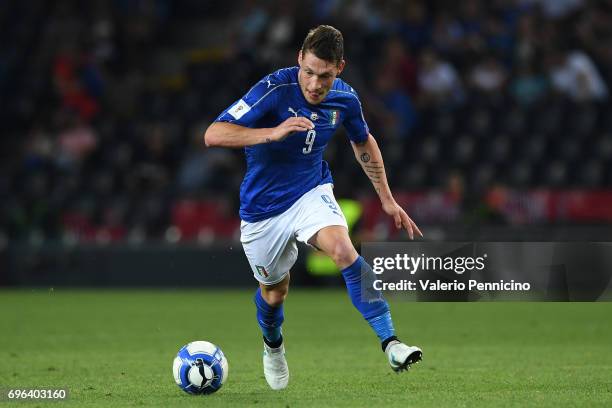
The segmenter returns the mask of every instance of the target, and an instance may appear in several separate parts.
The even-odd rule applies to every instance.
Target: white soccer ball
[[[227,379],[228,371],[228,363],[226,358],[220,348],[212,343],[204,341],[194,341],[182,347],[175,358],[173,364],[173,373],[175,381],[180,388],[184,391],[191,394],[210,394],[219,390]]]

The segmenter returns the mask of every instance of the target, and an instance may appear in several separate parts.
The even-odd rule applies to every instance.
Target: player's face
[[[298,57],[299,68],[298,79],[301,90],[308,103],[316,105],[323,101],[331,88],[335,79],[341,72],[345,64],[344,60],[337,64],[318,58],[312,53],[307,51],[303,55],[301,50]]]

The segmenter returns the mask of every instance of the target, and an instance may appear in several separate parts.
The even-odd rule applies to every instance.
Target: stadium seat
[[[591,188],[598,187],[602,186],[604,182],[604,167],[601,161],[596,159],[592,159],[582,165],[580,169],[579,179],[577,184],[582,186]]]
[[[533,166],[529,162],[525,161],[521,161],[514,164],[511,168],[509,177],[510,185],[517,188],[526,188],[531,186],[533,175]]]
[[[475,154],[476,148],[476,143],[473,137],[469,135],[465,134],[460,136],[455,143],[455,146],[453,154],[454,160],[456,163],[463,164],[468,164],[472,161]]]
[[[553,160],[551,163],[550,161],[546,167],[544,183],[551,187],[559,187],[563,185],[566,181],[568,177],[568,169],[566,163],[562,161],[558,160]]]
[[[421,156],[424,162],[428,163],[432,163],[437,161],[440,154],[440,142],[436,138],[432,137],[427,137],[422,141],[421,150]]]
[[[497,163],[501,163],[509,160],[512,146],[508,137],[502,134],[500,134],[490,141],[488,145],[487,154],[488,158],[493,162]]]

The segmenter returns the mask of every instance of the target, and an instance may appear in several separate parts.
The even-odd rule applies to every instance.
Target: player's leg
[[[402,370],[421,358],[421,350],[417,347],[410,347],[398,341],[396,337],[388,305],[381,292],[374,289],[373,283],[375,276],[372,269],[356,251],[349,237],[346,221],[333,195],[333,188],[331,184],[317,186],[302,198],[301,215],[297,221],[296,236],[299,241],[313,245],[330,256],[342,272],[351,301],[370,325],[380,339],[383,350],[387,353],[392,368],[397,371]]]
[[[398,372],[409,368],[414,363],[421,359],[422,353],[418,347],[405,345],[398,340],[396,336],[388,304],[381,293],[374,288],[375,275],[371,267],[362,257],[358,255],[349,237],[347,229],[343,226],[332,225],[323,228],[313,235],[309,242],[330,256],[342,272],[351,301],[374,331],[381,342],[382,349],[387,355],[390,364],[393,370]]]
[[[278,348],[282,343],[282,338],[281,327],[284,320],[283,304],[288,292],[290,278],[288,273],[285,278],[280,282],[272,285],[266,285],[260,282],[259,287],[254,296],[254,300],[257,310],[257,320],[262,332],[265,343],[272,348]]]
[[[288,291],[289,281],[289,271],[297,259],[297,247],[293,234],[292,228],[287,221],[285,215],[283,215],[255,223],[241,223],[241,239],[244,250],[254,275],[260,284],[254,295],[257,320],[261,328],[264,341],[263,366],[266,380],[272,389],[279,390],[287,387],[289,379],[289,371],[285,355],[281,327],[284,320],[283,304]]]
[[[356,309],[360,312],[379,338],[384,349],[388,343],[396,339],[395,332],[388,304],[380,291],[376,291],[373,287],[374,274],[371,268],[356,251],[348,235],[348,231],[345,227],[332,225],[322,228],[310,239],[309,243],[327,254],[335,263],[341,271],[344,278],[349,296]]]
[[[260,286],[255,295],[255,302],[257,310],[257,320],[262,331],[264,341],[263,364],[265,378],[271,388],[275,390],[280,390],[287,387],[289,379],[289,370],[285,355],[281,326],[284,320],[283,304],[288,292],[289,282],[289,274],[280,282],[272,285],[266,285],[260,282]]]
[[[330,256],[342,272],[347,287],[348,293],[354,305],[361,313],[373,329],[385,347],[395,339],[394,330],[387,303],[379,292],[369,293],[369,299],[362,299],[362,282],[364,288],[373,287],[362,281],[362,274],[364,279],[371,279],[374,275],[371,269],[357,253],[349,237],[346,221],[334,197],[331,184],[316,187],[304,196],[302,210],[302,218],[298,220],[297,239],[312,245]],[[370,273],[362,273],[362,269],[367,272],[368,268]]]

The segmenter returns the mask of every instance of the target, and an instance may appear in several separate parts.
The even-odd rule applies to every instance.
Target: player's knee
[[[288,288],[275,288],[275,289],[264,291],[262,291],[262,296],[268,305],[273,307],[277,307],[283,304],[287,296]]]
[[[328,254],[339,268],[343,269],[351,265],[355,260],[358,255],[352,244],[352,243],[342,240],[338,240],[332,247],[330,253]]]

